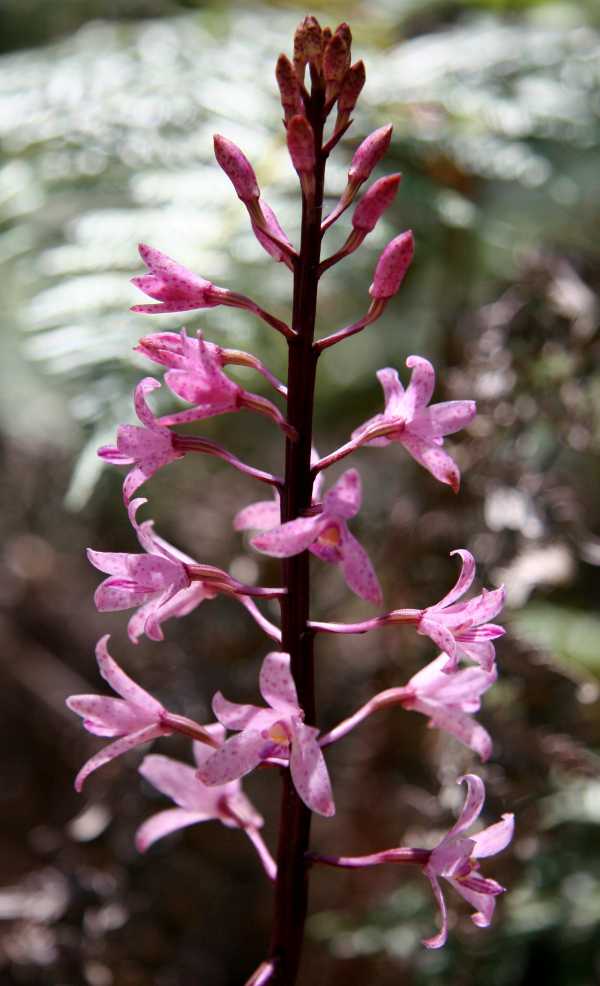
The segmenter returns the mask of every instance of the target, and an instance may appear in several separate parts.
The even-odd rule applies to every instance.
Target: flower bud
[[[322,31],[319,23],[314,16],[306,16],[296,30],[294,38],[294,62],[300,82],[303,81],[305,67],[307,63],[311,63],[320,69],[322,49]]]
[[[335,34],[341,37],[345,44],[349,53],[351,48],[352,42],[352,35],[351,30],[349,26],[346,22],[343,22],[338,25],[336,29]]]
[[[366,76],[364,63],[360,60],[349,68],[344,78],[338,99],[338,113],[350,115],[356,104],[359,96],[365,83]]]
[[[391,204],[394,199],[402,177],[400,174],[393,174],[382,178],[376,181],[365,194],[356,208],[352,218],[352,224],[354,229],[359,231],[365,235],[372,231],[381,216]]]
[[[392,125],[388,124],[376,130],[364,139],[357,149],[352,159],[348,175],[349,180],[352,185],[357,186],[364,182],[386,151],[391,141]]]
[[[280,93],[281,102],[284,112],[286,123],[292,116],[302,113],[303,107],[299,84],[292,64],[285,54],[281,54],[276,65],[276,78]]]
[[[323,57],[323,71],[324,77],[327,83],[335,83],[339,87],[344,78],[347,70],[348,58],[348,49],[346,44],[342,37],[336,33],[333,36],[330,42],[325,49]]]
[[[296,115],[289,120],[287,131],[287,140],[289,152],[295,169],[299,173],[309,173],[313,172],[315,165],[314,131],[305,117],[300,115]]]
[[[414,251],[414,241],[412,231],[408,230],[396,237],[386,246],[377,263],[372,283],[369,289],[369,294],[375,299],[384,300],[393,296],[398,290],[412,260]]]
[[[233,142],[218,134],[214,136],[214,150],[217,161],[232,183],[239,198],[246,203],[258,200],[260,193],[255,173],[251,165],[243,153]]]

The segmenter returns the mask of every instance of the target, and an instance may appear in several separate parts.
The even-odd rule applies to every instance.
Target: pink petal
[[[143,777],[162,793],[173,800],[177,805],[190,811],[206,813],[207,817],[214,817],[218,812],[218,803],[220,792],[207,787],[198,779],[196,769],[192,767],[168,757],[160,755],[151,755],[144,758],[139,770]]]
[[[292,250],[292,245],[279,223],[275,213],[265,200],[261,198],[260,203],[263,215],[266,221],[266,225],[269,232],[283,242]],[[285,253],[271,240],[252,221],[252,227],[256,237],[267,253],[279,262],[283,261],[285,257]]]
[[[323,519],[320,515],[316,517],[301,517],[283,524],[265,533],[252,538],[251,544],[258,550],[273,557],[289,557],[300,553],[308,548],[318,537],[323,525]]]
[[[412,355],[407,358],[406,366],[412,369],[411,378],[405,396],[402,412],[408,419],[413,418],[416,412],[428,405],[435,387],[435,372],[431,363],[423,357]]]
[[[137,643],[140,636],[145,632],[149,618],[154,627],[159,627],[167,620],[173,618],[180,618],[190,613],[206,599],[211,599],[215,597],[215,592],[207,587],[204,583],[193,583],[190,587],[180,590],[173,596],[162,603],[153,600],[142,606],[130,619],[128,623],[128,636],[133,643]]]
[[[385,417],[401,417],[403,412],[405,391],[403,386],[399,379],[397,370],[390,368],[384,368],[376,372],[377,377],[383,389],[385,404]]]
[[[277,495],[275,500],[261,501],[251,504],[237,513],[234,519],[234,530],[240,530],[254,529],[261,531],[267,531],[279,526],[281,521],[279,496]]]
[[[164,711],[162,705],[152,697],[149,693],[134,682],[118,665],[108,652],[107,645],[110,635],[105,635],[98,642],[96,646],[96,657],[101,675],[117,693],[125,700],[150,718],[158,716]]]
[[[264,699],[272,708],[280,712],[297,714],[299,710],[296,687],[290,669],[290,654],[282,652],[271,652],[264,658],[259,677],[259,688]]]
[[[417,699],[409,707],[420,712],[430,718],[430,726],[444,731],[454,736],[461,742],[479,755],[483,762],[488,760],[492,750],[492,740],[487,731],[471,717],[460,710],[441,706],[437,706],[433,703]]]
[[[472,839],[475,843],[475,849],[472,855],[477,858],[482,858],[490,856],[502,851],[511,842],[514,832],[514,814],[502,814],[502,820],[471,836]]]
[[[456,651],[457,659],[466,659],[474,661],[478,663],[486,673],[495,673],[495,649],[491,641],[486,639],[473,641],[465,639],[466,635],[459,635],[456,639]]]
[[[225,784],[248,773],[256,767],[262,760],[271,755],[275,745],[263,737],[261,733],[252,729],[248,729],[228,739],[222,747],[213,753],[198,771],[198,775],[202,782],[211,786]]]
[[[76,776],[75,787],[77,791],[81,791],[84,782],[91,773],[113,759],[140,745],[144,744],[164,734],[163,728],[159,725],[150,725],[136,732],[120,738],[102,749],[87,761]]]
[[[176,274],[185,269],[171,258],[157,249],[145,244],[139,243],[138,248],[139,254],[146,265],[153,273],[164,274]]]
[[[194,757],[197,767],[202,766],[213,752],[213,748],[204,743],[194,740],[192,745]],[[226,732],[224,726],[219,723],[213,723],[203,726],[203,728],[220,746],[225,742]]]
[[[417,632],[422,635],[427,635],[436,643],[438,647],[446,653],[448,657],[447,671],[456,666],[457,660],[455,639],[450,631],[441,623],[435,620],[435,611],[432,616],[427,615],[427,610],[417,625]]]
[[[293,782],[300,797],[311,810],[327,817],[334,816],[335,810],[330,781],[324,757],[316,738],[318,732],[315,728],[307,726],[299,720],[293,722],[293,735],[290,762],[290,769]]]
[[[460,485],[460,472],[453,459],[436,444],[431,444],[408,432],[403,432],[398,439],[405,447],[417,462],[430,472],[439,481],[450,486],[454,492],[458,492]]]
[[[490,925],[495,908],[495,895],[480,893],[474,891],[465,886],[463,881],[451,879],[449,882],[460,895],[475,909],[475,913],[471,914],[471,919],[476,926],[481,927],[486,927]]]
[[[277,719],[272,710],[268,710],[249,704],[237,704],[229,701],[219,691],[213,696],[212,708],[216,718],[229,730],[242,730],[250,727],[256,730],[268,729]]]
[[[324,512],[347,519],[355,516],[359,511],[362,500],[362,491],[360,475],[356,469],[347,469],[324,497],[323,506]]]
[[[381,605],[383,597],[381,587],[370,560],[366,552],[350,532],[346,531],[341,545],[342,559],[342,568],[347,585],[359,596],[376,605]]]
[[[435,604],[435,609],[440,609],[449,606],[455,602],[468,591],[475,577],[476,565],[473,555],[465,549],[456,549],[449,554],[460,556],[462,562],[461,569],[457,581],[453,587],[439,602]]]
[[[419,411],[413,418],[410,424],[411,432],[427,440],[457,432],[468,425],[476,415],[476,405],[474,401],[452,401],[439,403]]]
[[[135,389],[134,403],[137,416],[144,425],[151,430],[165,431],[157,423],[154,415],[146,401],[146,395],[161,386],[159,381],[151,377],[146,377],[139,382]]]
[[[79,715],[84,719],[83,725],[87,730],[95,735],[111,737],[123,735],[134,731],[148,724],[147,719],[129,705],[125,700],[102,696],[101,695],[74,695],[67,698],[66,703],[69,709]]]
[[[442,926],[439,932],[430,938],[422,940],[422,944],[429,949],[436,949],[444,946],[446,942],[448,930],[447,913],[444,897],[438,881],[435,875],[431,875],[425,871],[430,881],[431,885],[440,913]]]
[[[120,451],[118,447],[110,446],[102,446],[97,449],[97,455],[105,461],[115,465],[126,465],[130,464],[134,461],[132,457]]]
[[[122,552],[107,552],[97,551],[88,548],[86,551],[87,557],[91,564],[99,570],[110,575],[121,576],[129,576],[130,570],[129,566],[130,562],[131,554]]]
[[[486,672],[478,668],[471,667],[449,674],[444,671],[449,657],[443,652],[432,662],[413,676],[406,686],[416,693],[417,697],[432,701],[436,703],[459,708],[464,712],[473,713],[480,709],[480,697],[496,680],[498,674]]]
[[[458,779],[457,783],[467,782],[467,793],[464,805],[459,817],[454,825],[449,831],[443,841],[445,842],[454,836],[466,831],[474,822],[479,816],[482,810],[485,798],[485,787],[483,781],[477,775],[471,774],[467,774]]]
[[[487,624],[487,622],[497,616],[504,606],[506,594],[504,586],[494,590],[483,590],[480,595],[468,601],[464,613],[465,617],[468,618],[472,625]]]
[[[145,587],[140,587],[133,580],[114,577],[106,580],[99,585],[94,594],[94,602],[99,612],[108,612],[125,610],[143,604],[147,599],[149,592]]]
[[[177,830],[200,822],[207,821],[215,817],[211,814],[199,812],[188,811],[181,808],[175,808],[162,811],[151,816],[139,827],[135,835],[135,844],[138,852],[145,852],[153,843]]]

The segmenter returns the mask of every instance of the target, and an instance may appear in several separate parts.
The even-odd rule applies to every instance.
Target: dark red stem
[[[314,198],[308,199],[303,194],[301,246],[294,274],[294,288],[292,328],[295,334],[289,341],[288,384],[288,422],[297,431],[298,441],[287,440],[285,478],[282,494],[281,522],[296,518],[311,505],[312,480],[310,463],[314,392],[318,353],[313,345],[319,273],[322,207],[325,160],[322,150],[324,115],[324,91],[313,85],[313,92],[307,103],[307,115],[314,131],[316,157]],[[311,813],[297,795],[288,769],[284,769],[277,863],[278,872],[275,890],[275,910],[270,955],[276,964],[270,986],[292,986],[296,982],[303,940],[308,896],[308,869],[305,857],[309,842]],[[309,556],[307,551],[283,561],[283,585],[289,590],[282,602],[282,649],[291,655],[291,669],[307,723],[315,724],[313,633],[309,627]]]

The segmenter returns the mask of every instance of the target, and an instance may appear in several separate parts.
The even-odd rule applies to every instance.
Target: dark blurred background
[[[323,278],[319,330],[324,334],[363,314],[377,252],[400,228],[414,228],[418,253],[406,283],[381,322],[321,360],[316,435],[322,454],[344,441],[353,427],[382,407],[374,371],[421,354],[439,366],[436,399],[477,398],[479,417],[450,445],[464,473],[457,499],[395,446],[357,455],[365,489],[364,509],[352,525],[376,563],[390,607],[424,605],[439,599],[455,579],[451,549],[465,545],[478,556],[480,585],[508,585],[507,636],[498,646],[500,677],[480,716],[495,740],[493,760],[483,768],[468,751],[401,709],[383,711],[328,754],[338,811],[334,821],[316,820],[313,843],[325,852],[363,853],[398,844],[434,844],[461,804],[456,776],[472,768],[486,779],[486,822],[516,812],[516,841],[485,870],[509,887],[490,931],[474,929],[465,904],[448,891],[452,929],[446,949],[428,954],[418,942],[436,928],[437,913],[425,878],[390,866],[360,873],[315,873],[303,981],[320,985],[511,986],[539,981],[549,986],[587,986],[600,981],[600,764],[598,566],[600,562],[600,397],[599,338],[600,11],[596,3],[410,0],[313,4],[323,23],[349,20],[369,77],[356,121],[328,169],[331,203],[341,191],[352,150],[368,130],[392,120],[396,131],[384,168],[405,174],[397,203],[360,252]],[[248,293],[285,319],[289,310],[289,273],[266,256],[248,231],[244,210],[211,157],[215,130],[238,142],[253,161],[268,199],[293,238],[298,230],[298,193],[283,141],[272,65],[306,10],[284,2],[255,6],[161,0],[4,0],[0,8],[0,259],[3,293],[0,374],[2,695],[0,781],[0,983],[39,986],[239,986],[264,955],[271,915],[271,891],[241,834],[211,822],[170,838],[140,858],[132,838],[140,821],[167,803],[137,776],[138,753],[101,770],[78,797],[71,786],[77,766],[100,745],[63,706],[66,694],[102,690],[92,652],[99,635],[111,631],[113,652],[134,676],[175,710],[207,722],[211,695],[219,687],[232,699],[255,701],[256,672],[268,647],[241,607],[220,599],[167,626],[165,645],[127,642],[125,614],[97,615],[91,598],[100,576],[85,563],[83,549],[136,550],[121,503],[119,470],[103,470],[95,452],[132,413],[131,387],[153,368],[131,351],[151,322],[127,311],[139,298],[127,278],[141,271],[135,244],[144,239],[216,282]],[[145,488],[159,531],[198,559],[274,585],[278,563],[249,557],[230,519],[265,490],[219,463],[185,460],[154,478]],[[402,683],[435,654],[428,640],[400,630],[362,638],[319,641],[319,724],[326,729],[380,689]],[[184,321],[219,343],[251,349],[283,375],[285,346],[277,335],[241,312],[216,309]],[[241,414],[207,422],[199,429],[257,465],[279,469],[282,443],[270,423]],[[314,562],[314,612],[322,618],[359,619],[370,609],[347,592],[338,571]],[[266,839],[274,845],[278,805],[275,778],[259,771],[245,786],[266,817]],[[189,760],[188,746],[171,739],[154,748]],[[346,218],[327,237],[331,250],[348,232]],[[181,318],[152,321],[152,328],[179,328]],[[246,370],[238,379],[261,388]]]

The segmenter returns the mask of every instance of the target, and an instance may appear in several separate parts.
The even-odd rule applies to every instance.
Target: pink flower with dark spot
[[[158,840],[175,831],[194,824],[214,819],[231,828],[262,827],[263,820],[242,792],[240,780],[235,780],[223,785],[208,787],[198,779],[197,770],[203,766],[213,750],[205,744],[194,740],[193,747],[196,768],[161,755],[151,755],[144,758],[139,771],[145,779],[174,802],[178,807],[165,810],[153,815],[142,824],[136,833],[135,842],[139,851],[143,852]],[[219,723],[203,727],[220,746],[225,741],[225,729]]]
[[[482,694],[493,685],[497,677],[495,666],[491,671],[470,667],[449,674],[444,670],[449,662],[446,654],[440,654],[435,660],[414,675],[404,688],[398,690],[402,695],[401,705],[408,710],[414,710],[428,717],[430,726],[447,732],[472,749],[485,761],[491,754],[492,742],[488,732],[471,717],[480,710]]]
[[[217,590],[206,583],[191,580],[186,570],[186,563],[194,564],[193,560],[165,542],[154,533],[152,520],[137,524],[136,511],[147,500],[139,498],[130,502],[129,515],[145,554],[103,552],[88,549],[88,558],[95,567],[111,576],[102,582],[96,591],[94,599],[99,611],[117,611],[138,608],[128,623],[128,636],[136,644],[143,633],[153,640],[163,640],[161,625],[167,618],[185,616],[204,600],[214,598]]]
[[[444,436],[454,433],[467,425],[475,417],[476,407],[473,401],[451,401],[428,406],[435,386],[435,372],[430,362],[420,356],[410,356],[405,364],[413,370],[408,388],[404,390],[396,370],[388,368],[378,371],[377,375],[384,392],[385,410],[368,421],[353,432],[352,439],[359,445],[365,444],[383,446],[395,441],[401,443],[412,456],[438,480],[451,486],[454,492],[458,491],[460,484],[460,473],[455,461],[441,448]]]
[[[274,557],[290,557],[308,549],[322,560],[341,567],[347,584],[358,596],[378,605],[382,602],[381,587],[367,554],[348,529],[347,521],[358,513],[362,499],[360,475],[354,468],[346,471],[324,497],[321,512],[315,516],[301,517],[277,526],[270,526],[275,514],[273,503],[253,505],[236,518],[236,526],[249,526],[269,524],[269,529],[252,539],[251,543],[257,550]]]
[[[151,377],[146,377],[136,386],[134,403],[137,415],[143,427],[132,425],[122,425],[117,429],[117,446],[104,446],[98,449],[98,456],[115,465],[134,465],[123,482],[123,494],[126,504],[130,500],[135,491],[160,468],[182,457],[185,453],[175,447],[174,437],[168,428],[158,423],[146,400],[146,395],[153,390],[160,387],[160,382]]]
[[[311,810],[326,816],[332,816],[335,811],[327,768],[317,740],[318,730],[304,723],[304,713],[298,703],[296,688],[290,670],[290,656],[284,652],[271,652],[264,660],[259,677],[260,691],[269,708],[232,703],[225,699],[219,691],[213,698],[213,710],[217,719],[229,729],[240,731],[238,735],[229,738],[222,747],[210,756],[198,772],[200,779],[207,785],[222,785],[242,776],[270,757],[288,757],[293,782],[300,797]]]
[[[451,552],[460,556],[462,561],[461,571],[454,587],[438,603],[423,610],[417,624],[417,632],[430,637],[448,656],[445,672],[454,671],[460,659],[468,659],[480,664],[486,672],[493,672],[495,657],[495,648],[491,641],[505,634],[505,630],[501,626],[487,622],[499,614],[506,598],[504,587],[489,591],[484,589],[481,594],[465,602],[457,602],[471,586],[475,576],[475,559],[465,548]]]
[[[480,876],[478,860],[501,852],[511,841],[514,830],[514,815],[504,813],[502,820],[467,838],[464,833],[480,815],[485,797],[485,788],[482,780],[474,774],[467,774],[457,783],[466,782],[468,787],[465,803],[458,820],[432,852],[423,871],[430,881],[442,917],[442,927],[439,933],[423,942],[429,948],[440,948],[446,943],[448,926],[445,900],[438,880],[442,876],[476,910],[470,917],[478,927],[487,927],[491,922],[495,907],[495,898],[506,889],[494,880]]]
[[[209,281],[195,274],[160,251],[144,244],[139,244],[139,254],[151,273],[132,278],[132,283],[147,295],[156,300],[159,304],[144,304],[132,306],[131,311],[149,314],[167,313],[214,307],[223,304],[228,292],[216,286]]]

